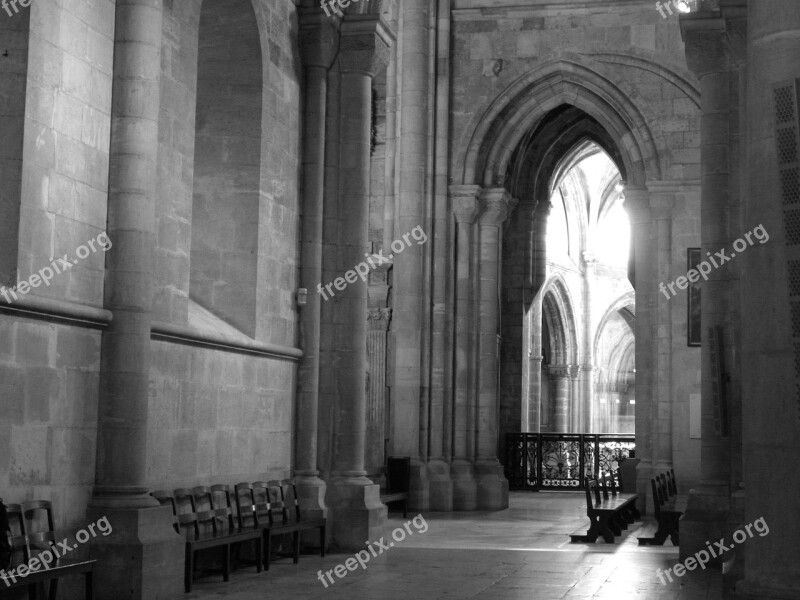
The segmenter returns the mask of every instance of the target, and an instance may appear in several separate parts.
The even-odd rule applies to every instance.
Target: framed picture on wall
[[[688,317],[687,326],[687,338],[688,346],[701,346],[701,320],[700,305],[701,291],[699,282],[690,283],[687,292]],[[696,270],[698,265],[701,261],[701,248],[687,248],[687,271],[694,269]]]

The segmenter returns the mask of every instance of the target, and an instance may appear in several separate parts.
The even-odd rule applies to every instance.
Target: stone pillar
[[[379,500],[379,487],[367,478],[364,466],[366,420],[367,324],[367,286],[357,283],[348,286],[337,296],[336,321],[338,327],[337,412],[334,428],[332,470],[327,492],[327,503],[332,513],[332,543],[335,548],[345,550],[363,548],[364,540],[378,539],[386,520],[386,508]],[[340,156],[341,162],[339,228],[337,265],[341,276],[364,260],[364,253],[368,246],[369,186],[370,167],[371,83],[375,74],[386,65],[391,37],[377,16],[365,15],[349,17],[343,22],[340,32],[341,105]]]
[[[478,197],[481,187],[473,185],[450,186],[451,204],[456,223],[456,249],[455,280],[456,314],[454,352],[455,373],[453,411],[453,460],[451,464],[451,473],[453,484],[453,510],[475,510],[477,506],[477,485],[470,456],[469,431],[475,428],[469,417],[469,407],[475,400],[475,391],[472,385],[473,346],[471,342],[475,321],[473,313],[473,291],[472,254],[474,222],[479,213]]]
[[[114,69],[109,168],[108,233],[115,246],[106,258],[105,307],[113,313],[113,321],[103,333],[95,485],[86,518],[93,521],[105,516],[114,528],[111,536],[93,538],[91,553],[99,561],[94,578],[100,596],[130,599],[168,599],[181,593],[184,540],[171,529],[172,516],[170,507],[161,507],[147,492],[147,446],[152,307],[155,236],[155,206],[160,95],[162,0],[118,0],[116,7]]]
[[[556,433],[564,433],[568,432],[569,424],[569,390],[570,386],[569,369],[567,365],[554,365],[550,367],[549,373],[551,384],[551,398],[553,399],[554,409],[553,431]]]
[[[317,455],[320,365],[320,330],[322,269],[323,215],[326,103],[328,70],[336,53],[338,38],[331,21],[317,9],[310,13],[302,13],[300,21],[301,53],[304,64],[305,90],[303,144],[303,197],[300,278],[300,287],[308,289],[307,304],[300,309],[301,346],[304,352],[298,368],[295,474],[302,508],[310,517],[327,517],[327,508],[324,501],[326,490],[325,482],[320,479],[317,467]]]
[[[380,470],[384,463],[385,416],[386,396],[387,336],[392,312],[390,308],[370,308],[368,317],[369,329],[367,335],[368,378],[367,383],[367,445],[365,457],[369,471]]]
[[[579,426],[572,431],[578,432],[591,430],[591,413],[593,404],[591,363],[595,360],[594,353],[595,329],[596,325],[593,312],[593,301],[595,297],[596,271],[598,260],[593,253],[586,251],[582,255],[584,265],[583,280],[583,323],[584,327],[582,352],[585,364],[581,366],[581,372],[583,376],[581,388],[581,397],[582,417],[579,422]],[[584,370],[588,368],[589,374]]]
[[[436,111],[433,231],[428,233],[433,239],[433,290],[431,369],[430,440],[428,464],[428,475],[431,510],[451,511],[453,490],[450,472],[451,446],[449,433],[452,421],[450,410],[452,403],[451,316],[448,303],[447,277],[439,276],[451,269],[450,218],[448,203],[450,92],[450,4],[450,0],[438,0],[436,62]]]
[[[792,167],[797,174],[797,125],[786,127],[800,114],[800,103],[797,98],[800,58],[800,14],[797,3],[790,0],[747,3],[747,125],[748,129],[747,186],[742,199],[742,230],[739,236],[761,223],[771,239],[765,244],[757,244],[733,260],[742,261],[747,284],[741,286],[742,451],[746,504],[744,524],[763,517],[770,529],[769,535],[747,539],[746,548],[745,578],[735,586],[742,598],[800,598],[800,565],[796,559],[797,541],[800,537],[800,516],[793,496],[800,487],[800,475],[796,469],[781,466],[794,464],[800,452],[798,390],[796,386],[800,349],[796,338],[798,294],[792,267],[800,258],[800,247],[795,243],[799,229],[793,221],[799,202],[791,183]],[[776,126],[782,126],[782,137],[777,139]],[[776,100],[780,100],[780,111],[776,111]],[[776,96],[775,87],[784,92]]]
[[[429,494],[426,465],[421,461],[420,441],[427,443],[427,434],[421,435],[420,428],[426,428],[428,411],[422,407],[427,404],[427,381],[423,381],[422,363],[427,359],[423,350],[425,343],[425,306],[429,305],[427,278],[430,271],[425,260],[429,247],[413,245],[395,259],[393,275],[393,310],[394,378],[392,393],[392,448],[394,454],[412,457],[410,502],[414,508],[427,509],[429,502]],[[430,31],[429,26],[431,3],[427,0],[405,0],[400,5],[402,13],[402,64],[400,89],[401,99],[399,171],[399,199],[397,219],[394,225],[395,239],[418,226],[427,226],[430,201],[426,183],[429,172],[429,116]]]
[[[580,383],[579,377],[580,373],[580,368],[576,365],[569,365],[570,389],[569,432],[579,433],[582,432],[583,412],[583,404],[581,396],[582,389]]]
[[[638,509],[644,513],[649,505],[651,490],[653,439],[656,434],[652,429],[653,393],[655,377],[653,356],[655,344],[655,329],[654,292],[657,288],[657,271],[652,244],[653,231],[649,195],[646,190],[629,185],[625,191],[625,208],[630,218],[632,250],[634,257],[635,281],[632,282],[635,289],[636,315],[635,326],[635,359],[636,369],[635,392],[637,403],[635,426],[636,457],[640,460],[637,466],[637,479]]]
[[[532,239],[533,254],[530,265],[532,276],[531,287],[533,299],[528,310],[527,321],[529,325],[526,348],[528,348],[527,362],[528,374],[528,387],[524,390],[528,397],[528,412],[522,417],[528,424],[527,431],[534,433],[540,433],[543,420],[541,412],[542,408],[542,316],[543,286],[546,280],[546,242],[547,220],[552,206],[549,201],[540,201],[537,205],[534,213]]]
[[[671,312],[675,304],[662,293],[657,293],[651,296],[651,323],[653,336],[651,345],[654,383],[651,393],[651,458],[653,462],[653,470],[658,473],[671,469],[673,465],[672,440],[673,387],[672,382],[672,356],[673,352],[671,327],[672,323]],[[650,241],[653,262],[649,265],[649,273],[655,274],[658,282],[671,281],[674,276],[672,266],[672,223],[674,196],[673,190],[664,191],[653,185],[654,189],[650,189],[650,209],[653,236]],[[616,378],[617,374],[609,374],[610,378]],[[616,407],[611,405],[611,415]],[[610,379],[610,384],[618,381]],[[637,280],[640,273],[637,269]],[[639,317],[637,309],[637,322]]]
[[[713,252],[722,248],[730,248],[730,236],[728,231],[730,195],[730,80],[724,19],[706,14],[698,14],[681,21],[686,47],[687,65],[698,77],[701,87],[701,238],[703,250]],[[703,282],[701,300],[702,327],[701,380],[701,484],[690,491],[688,506],[681,523],[681,556],[688,556],[704,546],[706,540],[723,538],[726,533],[725,523],[730,506],[729,467],[729,440],[721,435],[716,421],[712,386],[708,331],[711,327],[724,326],[729,308],[727,268],[712,270],[708,281]]]
[[[595,367],[591,364],[584,364],[580,366],[580,383],[582,399],[584,410],[583,420],[580,432],[591,433],[600,433],[593,430],[594,415],[595,407],[595,398],[594,379]]]
[[[476,423],[477,437],[476,468],[478,483],[478,509],[493,510],[508,507],[508,483],[504,476],[502,467],[497,458],[499,401],[498,391],[499,329],[499,318],[500,260],[502,244],[502,226],[517,203],[504,188],[485,189],[481,199],[484,208],[479,220],[480,258],[479,280],[480,284],[479,307],[479,337],[478,350],[480,359]]]

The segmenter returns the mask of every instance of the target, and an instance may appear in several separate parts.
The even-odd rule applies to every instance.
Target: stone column
[[[368,380],[367,385],[367,446],[365,456],[368,469],[372,472],[379,470],[384,464],[385,416],[386,392],[387,344],[387,337],[392,311],[388,308],[370,308],[368,318],[369,329],[367,335]]]
[[[478,199],[481,187],[473,185],[450,186],[451,204],[456,223],[456,240],[455,289],[456,305],[454,356],[453,442],[453,460],[451,464],[451,472],[453,484],[453,510],[475,510],[477,506],[477,484],[470,459],[469,437],[468,432],[475,427],[469,419],[469,407],[475,400],[475,391],[472,385],[473,346],[471,333],[475,325],[472,292],[473,288],[472,255],[474,222],[480,210]]]
[[[672,323],[671,312],[676,305],[661,292],[651,295],[650,313],[653,336],[652,345],[648,349],[652,354],[654,385],[651,391],[652,396],[651,425],[651,456],[654,471],[660,473],[673,468],[672,437],[673,390],[672,377]],[[650,265],[650,273],[655,274],[658,282],[671,281],[674,276],[672,266],[672,224],[674,193],[673,189],[663,190],[654,185],[650,190],[650,209],[653,236],[650,242],[653,261]],[[610,383],[616,384],[617,373],[609,373]],[[639,316],[637,309],[637,322]]]
[[[436,53],[436,111],[433,231],[429,233],[433,241],[433,286],[431,369],[430,440],[428,464],[428,475],[431,510],[451,511],[453,494],[450,473],[451,447],[449,433],[452,420],[449,408],[452,404],[452,362],[449,350],[452,344],[450,319],[452,313],[448,309],[447,277],[441,276],[451,268],[450,221],[448,201],[449,149],[450,50],[451,39],[450,30],[450,0],[438,0],[437,10]]]
[[[724,19],[714,16],[699,14],[681,21],[686,47],[687,65],[698,77],[701,87],[701,248],[712,253],[721,248],[730,248],[730,236],[728,231],[730,195],[730,80]],[[701,484],[691,491],[681,527],[681,555],[686,556],[700,549],[707,539],[725,537],[725,521],[730,508],[729,469],[729,439],[720,436],[716,420],[712,387],[708,331],[711,327],[724,326],[729,305],[727,268],[712,270],[708,281],[702,284],[701,307],[702,320],[701,383],[701,433]]]
[[[481,201],[484,207],[479,221],[480,265],[479,279],[480,285],[479,308],[479,337],[478,350],[480,359],[476,423],[477,437],[476,468],[478,483],[478,509],[491,510],[508,507],[508,483],[504,476],[502,467],[497,458],[499,401],[498,392],[498,359],[500,261],[502,242],[502,225],[518,203],[502,188],[483,190]]]
[[[593,398],[592,397],[592,382],[591,363],[595,360],[594,353],[595,329],[595,316],[593,312],[593,301],[595,297],[596,271],[598,260],[593,253],[587,251],[582,254],[584,267],[583,278],[583,306],[584,324],[582,353],[585,364],[581,366],[581,374],[585,376],[587,365],[590,370],[587,377],[582,380],[581,397],[582,417],[579,422],[579,427],[573,431],[589,431],[590,427]]]
[[[598,433],[593,428],[595,405],[594,375],[595,367],[591,364],[584,364],[580,366],[580,384],[582,399],[584,409],[583,419],[580,432],[589,433]]]
[[[425,308],[428,304],[426,278],[430,272],[424,261],[430,251],[428,247],[414,245],[395,258],[393,277],[393,304],[394,386],[392,390],[392,449],[394,454],[412,457],[410,505],[422,509],[428,508],[429,498],[426,465],[421,461],[420,440],[428,441],[420,432],[426,425],[428,413],[423,407],[427,402],[427,381],[423,381],[422,363],[428,358],[424,355]],[[394,225],[395,239],[418,226],[427,227],[430,196],[426,188],[426,182],[429,171],[429,109],[430,37],[429,23],[431,7],[429,0],[404,0],[400,5],[402,13],[402,63],[400,91],[401,97],[399,172],[399,199],[397,219]]]
[[[579,378],[580,372],[579,366],[575,365],[569,365],[570,389],[570,405],[569,432],[579,433],[582,431],[583,413],[583,404],[581,396],[581,387]]]
[[[162,2],[158,0],[118,0],[116,7],[114,69],[109,168],[108,233],[115,246],[106,258],[105,307],[113,313],[113,321],[103,333],[95,485],[87,514],[88,521],[106,517],[113,527],[113,535],[92,539],[92,554],[100,561],[94,575],[97,587],[103,594],[126,599],[165,598],[180,594],[183,569],[183,541],[171,528],[172,512],[148,495],[147,444],[154,254],[158,135],[160,96]]]
[[[554,365],[550,367],[549,373],[551,384],[551,395],[554,405],[554,412],[553,431],[556,433],[563,433],[568,432],[569,426],[569,387],[570,389],[569,368],[567,365]]]
[[[528,375],[528,386],[524,391],[528,396],[528,412],[523,417],[523,421],[528,423],[527,431],[534,433],[540,433],[543,420],[541,412],[542,406],[542,319],[543,286],[546,280],[546,242],[547,220],[552,206],[549,201],[539,201],[535,210],[533,224],[532,240],[533,254],[530,267],[532,275],[531,288],[533,299],[529,308],[527,318],[529,334],[526,338],[528,351],[527,361]]]
[[[327,508],[324,501],[326,491],[325,482],[320,479],[317,468],[320,350],[320,330],[322,270],[323,215],[326,103],[328,70],[336,54],[338,38],[331,20],[314,8],[314,12],[301,14],[300,22],[301,52],[304,64],[305,89],[303,145],[303,196],[300,286],[308,290],[307,304],[300,311],[301,346],[304,352],[298,370],[295,474],[302,508],[311,517],[327,517]]]
[[[635,418],[636,457],[640,459],[637,465],[637,492],[639,496],[638,509],[645,513],[651,493],[650,480],[652,476],[652,440],[656,433],[652,430],[653,392],[655,378],[653,354],[656,341],[654,324],[656,316],[653,306],[658,274],[652,244],[653,230],[651,216],[649,193],[644,189],[629,185],[625,191],[625,208],[630,218],[632,250],[634,254],[634,281],[636,309],[635,332],[636,345],[635,350],[636,377],[635,384],[637,407]]]
[[[796,469],[781,466],[794,464],[800,454],[798,368],[800,353],[797,337],[799,298],[793,267],[800,258],[800,246],[796,243],[798,229],[793,217],[800,206],[792,180],[797,173],[798,125],[800,106],[797,96],[800,59],[800,14],[797,3],[787,0],[747,3],[747,124],[748,130],[747,187],[742,199],[742,230],[737,237],[761,224],[771,237],[767,243],[756,245],[733,260],[743,261],[743,284],[741,288],[742,449],[746,504],[744,524],[763,517],[770,528],[770,534],[746,541],[745,579],[735,585],[742,598],[800,598],[800,565],[796,558],[800,527],[796,500],[791,499],[800,487],[800,475]],[[782,127],[780,139],[775,128]]]
[[[386,508],[379,500],[379,487],[367,478],[364,465],[366,418],[367,326],[367,285],[357,282],[348,286],[338,295],[335,320],[338,328],[337,413],[334,427],[332,472],[327,491],[327,502],[332,513],[332,542],[335,548],[346,550],[363,548],[364,540],[377,539],[386,520]],[[375,74],[386,65],[392,37],[376,15],[349,16],[343,23],[340,32],[341,108],[340,150],[341,170],[338,226],[339,230],[337,263],[341,276],[364,260],[368,244],[371,102],[371,82]]]

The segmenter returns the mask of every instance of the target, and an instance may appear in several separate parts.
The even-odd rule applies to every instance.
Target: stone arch
[[[565,282],[560,274],[555,274],[549,280],[543,289],[542,304],[542,318],[546,322],[550,336],[550,349],[551,364],[558,365],[569,365],[577,363],[577,354],[578,344],[576,323],[572,300]]]
[[[610,304],[601,318],[595,330],[592,348],[593,356],[597,357],[600,338],[605,327],[611,317],[618,313],[625,319],[632,332],[634,332],[635,306],[635,292],[631,290],[621,295],[614,301]]]
[[[562,105],[576,107],[594,119],[606,132],[617,148],[621,160],[620,171],[626,173],[628,182],[642,187],[646,181],[660,179],[665,169],[665,144],[649,125],[656,120],[647,114],[647,109],[636,105],[617,83],[600,73],[594,60],[578,55],[565,55],[545,63],[522,75],[499,95],[480,118],[468,142],[461,171],[460,183],[482,185],[486,187],[502,187],[515,150],[523,139],[547,113]],[[610,151],[612,158],[618,153]]]

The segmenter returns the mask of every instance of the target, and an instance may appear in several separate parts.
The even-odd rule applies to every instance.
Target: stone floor
[[[428,513],[407,528],[412,534],[367,562],[365,570],[359,567],[324,587],[318,577],[318,570],[328,571],[345,562],[351,554],[335,554],[324,557],[303,554],[298,566],[285,559],[274,562],[268,573],[256,574],[253,568],[238,570],[226,585],[215,576],[196,580],[193,592],[180,597],[189,600],[220,598],[254,600],[269,597],[302,600],[320,599],[377,600],[422,600],[479,598],[483,600],[536,600],[596,598],[653,600],[657,599],[706,600],[722,598],[720,570],[695,571],[662,586],[654,571],[672,567],[679,560],[677,547],[638,547],[636,539],[646,530],[650,535],[653,524],[649,520],[633,525],[616,544],[570,545],[568,535],[588,526],[582,495],[575,493],[537,493],[512,492],[509,509],[497,512]],[[392,513],[384,544],[388,542],[393,531],[407,521]],[[371,546],[378,552],[377,539]]]

